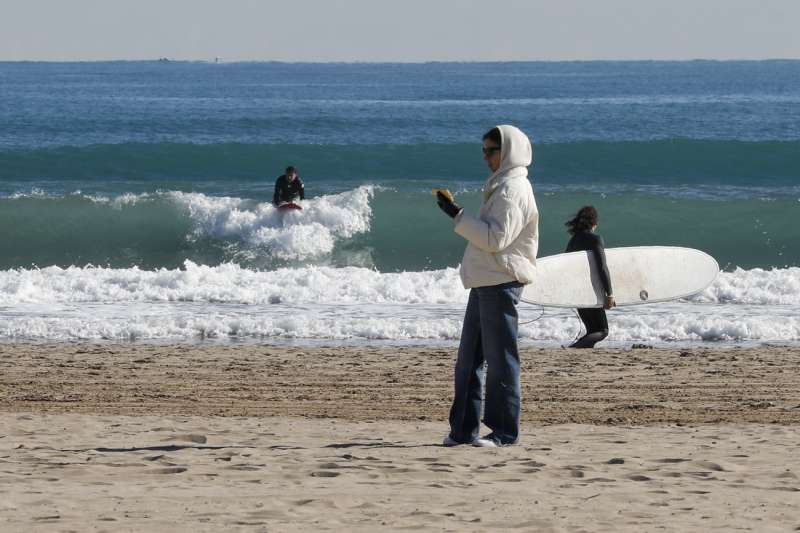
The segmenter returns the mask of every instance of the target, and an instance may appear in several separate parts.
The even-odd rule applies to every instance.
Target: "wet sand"
[[[427,348],[368,348],[228,347],[125,345],[16,345],[0,345],[0,411],[13,412],[83,413],[128,415],[155,414],[215,416],[281,416],[336,417],[349,420],[446,420],[451,394],[455,349]],[[568,423],[607,424],[702,423],[742,422],[800,424],[800,348],[774,348],[587,350],[527,349],[522,352],[523,421],[537,425]]]

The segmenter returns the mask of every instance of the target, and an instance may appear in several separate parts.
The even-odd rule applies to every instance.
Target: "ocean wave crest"
[[[152,270],[87,267],[0,270],[0,340],[166,340],[182,342],[209,339],[326,341],[457,342],[468,293],[461,285],[457,268],[415,272],[383,273],[360,267],[339,268],[311,266],[260,271],[229,264],[206,266],[187,261],[182,268]],[[723,273],[705,292],[687,300],[617,309],[609,313],[610,342],[800,342],[800,288],[800,268],[770,270],[754,269]],[[565,344],[580,334],[581,324],[573,312],[520,304],[520,337],[523,342]]]
[[[165,194],[187,212],[193,223],[192,240],[212,238],[243,243],[248,248],[256,248],[282,260],[307,260],[331,253],[336,242],[370,230],[371,207],[370,202],[375,190],[370,186],[361,186],[351,191],[319,197],[303,201],[303,211],[281,212],[270,203],[259,203],[238,198],[208,196],[204,194],[173,191]]]
[[[78,190],[66,195],[52,195],[36,189],[0,199],[0,225],[15,229],[0,240],[0,264],[7,268],[22,265],[72,265],[102,264],[117,267],[137,265],[147,268],[178,267],[186,258],[198,263],[217,264],[231,262],[262,268],[275,268],[282,265],[324,262],[340,244],[370,231],[372,215],[371,201],[377,187],[364,185],[339,193],[316,196],[302,202],[303,211],[281,212],[268,202],[230,196],[215,196],[198,192],[164,191],[112,195],[82,193]],[[370,264],[370,258],[361,258],[362,264]]]
[[[283,268],[272,271],[256,271],[230,263],[212,267],[186,261],[183,269],[142,270],[138,268],[116,269],[97,267],[49,267],[41,269],[19,269],[0,271],[0,305],[55,303],[183,302],[239,304],[308,303],[439,303],[466,300],[457,270],[453,268],[427,272],[381,273],[371,269],[356,267],[319,267]]]
[[[747,270],[738,268],[732,272],[721,272],[713,284],[701,293],[693,297],[691,301],[710,303],[758,305],[800,305],[800,268],[796,267],[768,269],[756,268]]]
[[[186,260],[182,269],[143,270],[136,267],[123,269],[87,266],[63,268],[54,266],[40,269],[16,269],[0,271],[0,305],[9,306],[26,303],[131,302],[178,302],[244,304],[292,303],[355,304],[391,303],[396,304],[434,304],[466,302],[467,293],[461,285],[457,268],[414,272],[382,273],[372,269],[360,267],[309,266],[262,271],[247,268],[231,263],[214,266],[199,265]],[[771,305],[800,305],[800,267],[781,269],[737,269],[732,272],[722,272],[711,286],[687,301],[694,304]]]

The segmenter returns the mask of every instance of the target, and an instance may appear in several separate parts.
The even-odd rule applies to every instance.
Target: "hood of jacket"
[[[528,177],[527,167],[531,165],[533,156],[533,149],[529,138],[517,127],[510,125],[497,125],[501,135],[501,159],[499,168],[488,177],[484,189],[484,200],[489,197],[499,183],[509,178]]]

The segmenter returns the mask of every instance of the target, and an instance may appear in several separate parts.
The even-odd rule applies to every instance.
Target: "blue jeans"
[[[514,444],[518,441],[520,412],[520,366],[517,340],[518,328],[518,316],[516,307],[524,286],[517,281],[498,285],[471,289],[463,326],[454,378],[455,388],[453,402],[450,413],[451,438],[458,442],[469,443],[479,436],[482,386],[485,376],[485,405],[483,421],[492,431],[491,437],[502,444]]]

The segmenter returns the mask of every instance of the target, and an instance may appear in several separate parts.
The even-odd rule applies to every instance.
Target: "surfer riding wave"
[[[275,185],[275,190],[273,198],[273,204],[277,207],[285,204],[289,204],[293,203],[297,200],[305,200],[304,185],[295,166],[288,166],[284,174],[277,178]]]

